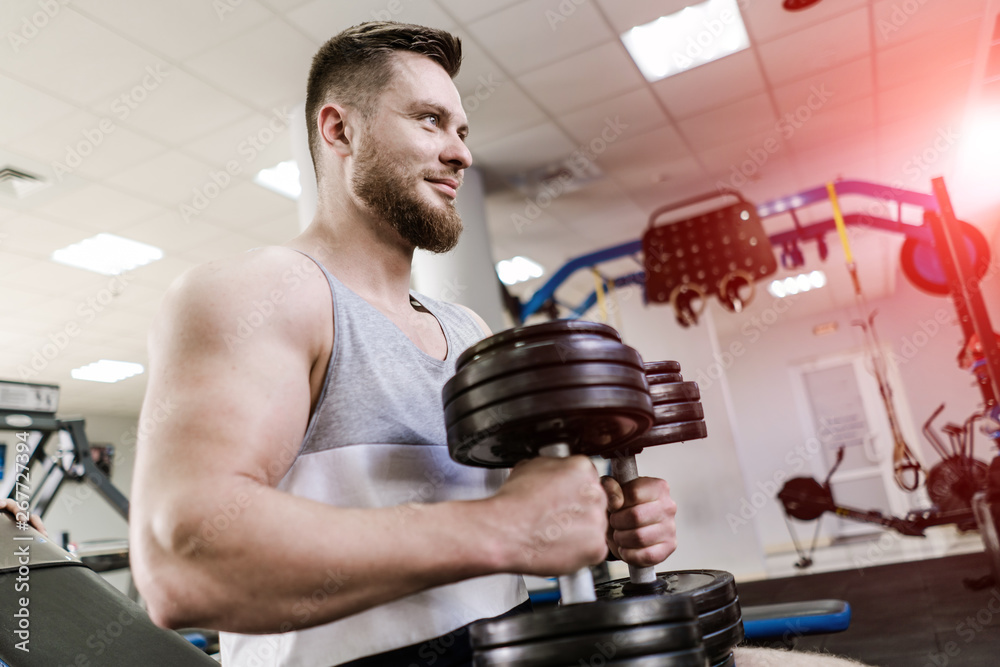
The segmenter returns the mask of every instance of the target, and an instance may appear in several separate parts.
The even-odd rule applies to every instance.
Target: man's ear
[[[346,157],[353,153],[353,144],[354,130],[352,123],[354,114],[338,104],[328,103],[321,108],[317,117],[318,128],[322,142],[332,147],[337,154],[342,157]]]

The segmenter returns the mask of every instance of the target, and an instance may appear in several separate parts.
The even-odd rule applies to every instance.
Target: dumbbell
[[[743,638],[743,628],[735,581],[731,573],[714,570],[699,570],[656,574],[653,567],[641,568],[629,565],[629,578],[608,582],[597,587],[597,594],[600,599],[617,599],[631,596],[654,595],[685,595],[693,597],[706,652],[713,666],[726,664],[732,657],[731,651]],[[702,438],[708,436],[697,383],[683,381],[680,364],[673,361],[646,362],[645,369],[656,416],[654,426],[613,453],[603,455],[611,460],[612,474],[621,485],[638,477],[634,455],[646,447]]]
[[[643,363],[636,351],[622,344],[617,332],[604,325],[574,321],[560,321],[506,331],[481,341],[458,357],[455,376],[444,386],[443,399],[450,454],[460,463],[486,467],[510,467],[523,459],[540,455],[599,454],[615,450],[650,429],[655,417]],[[708,665],[691,597],[680,595],[597,601],[589,570],[584,569],[572,576],[559,578],[563,605],[526,616],[487,621],[474,625],[470,634],[475,652],[475,665],[490,666],[573,664],[598,658],[606,665],[663,665],[677,667]]]

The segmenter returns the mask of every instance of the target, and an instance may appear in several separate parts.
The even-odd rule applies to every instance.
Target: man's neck
[[[411,308],[409,293],[413,249],[401,241],[396,233],[388,229],[380,230],[369,220],[361,220],[349,215],[336,219],[331,215],[317,214],[311,225],[300,235],[284,245],[309,253],[317,259],[343,284],[378,308],[402,313]]]

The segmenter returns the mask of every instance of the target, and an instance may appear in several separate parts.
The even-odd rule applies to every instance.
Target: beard
[[[352,185],[355,192],[374,214],[411,246],[435,253],[448,252],[456,246],[463,228],[462,220],[454,204],[454,200],[449,200],[443,209],[432,205],[421,198],[416,190],[414,179],[402,169],[372,141],[367,141],[358,147],[355,172],[352,178]],[[424,172],[419,175],[420,182],[426,178],[450,178],[461,179],[459,175]]]

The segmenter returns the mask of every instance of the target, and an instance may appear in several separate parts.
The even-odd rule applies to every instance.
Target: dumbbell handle
[[[592,574],[589,568],[584,568],[573,573],[558,577],[560,591],[561,603],[565,605],[596,601],[596,593]],[[539,455],[557,458],[567,458],[572,454],[568,444],[562,442],[542,447],[539,451]]]
[[[637,466],[634,455],[628,454],[626,455],[617,455],[611,458],[611,467],[612,475],[622,486],[638,477]],[[640,567],[629,564],[630,581],[635,584],[653,584],[657,580],[654,567]]]

